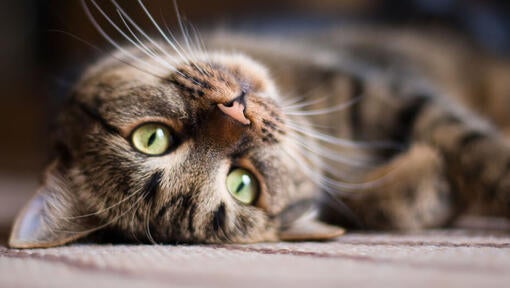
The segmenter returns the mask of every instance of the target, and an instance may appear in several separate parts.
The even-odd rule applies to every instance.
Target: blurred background
[[[46,161],[49,142],[49,125],[57,110],[58,104],[66,95],[80,71],[103,53],[91,46],[109,51],[110,47],[94,28],[86,16],[79,0],[2,0],[0,4],[0,17],[1,21],[0,62],[1,99],[0,106],[0,201],[11,201],[9,197],[17,197],[9,211],[3,210],[0,219],[4,219],[13,213],[37,184],[37,176]],[[510,50],[510,0],[411,0],[403,1],[377,0],[262,0],[250,1],[228,0],[179,0],[181,13],[201,31],[216,27],[244,29],[266,33],[284,33],[291,30],[312,29],[354,22],[382,23],[395,26],[415,25],[457,31],[489,51],[507,57]],[[176,18],[171,0],[144,0],[145,4],[156,18],[163,19],[171,26],[176,27]],[[121,4],[141,26],[148,27],[149,23],[136,2],[120,0]],[[96,0],[111,15],[116,15],[110,2],[106,0]]]

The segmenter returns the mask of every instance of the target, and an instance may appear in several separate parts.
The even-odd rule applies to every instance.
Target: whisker
[[[93,49],[102,54],[109,54],[109,56],[118,61],[126,65],[134,68],[149,75],[162,79],[166,79],[165,78],[139,67],[132,63],[126,61],[115,56],[114,54],[107,52],[104,50],[86,40],[78,36],[66,31],[55,29],[49,29],[48,32],[50,32],[61,33],[74,39],[88,46]]]
[[[136,23],[122,8],[115,0],[111,0],[112,3],[136,30],[156,48],[164,54],[169,59],[174,61],[172,62],[177,62],[172,55],[171,55],[155,41],[141,28]],[[163,36],[167,41],[167,42],[171,47],[184,62],[188,62],[188,58],[185,57],[182,53],[175,45],[173,42],[169,41],[165,34],[163,32]],[[185,76],[180,71],[176,70],[173,65],[171,69],[176,73],[182,75],[180,76]],[[149,12],[145,9],[146,13],[151,17]],[[155,22],[153,18],[150,19]],[[142,3],[143,8],[145,8]]]
[[[371,189],[379,187],[391,179],[393,170],[401,169],[401,166],[396,166],[389,170],[383,175],[375,179],[365,181],[361,183],[351,182],[344,182],[338,181],[329,177],[323,173],[324,170],[329,168],[329,165],[317,158],[301,152],[297,152],[293,154],[289,154],[289,151],[283,150],[289,155],[294,155],[293,158],[305,174],[321,188],[332,193],[339,193],[342,195],[351,196],[353,192],[361,192],[362,190]],[[313,164],[315,168],[311,168],[307,163]],[[341,175],[336,175],[337,177],[341,177]],[[300,149],[296,151],[303,151]]]
[[[132,26],[146,39],[156,48],[161,52],[167,57],[175,62],[176,62],[170,54],[147,34],[129,15],[115,0],[111,0],[111,2],[115,7]],[[186,57],[182,57],[183,60],[186,61]],[[172,70],[175,70],[175,67],[172,66]],[[181,56],[178,51],[175,52],[177,52],[179,56]]]
[[[128,223],[130,223],[129,226],[131,231],[131,235],[134,240],[139,243],[143,243],[141,242],[137,235],[138,233],[135,231],[138,230],[136,226],[135,215],[136,217],[136,210],[140,208],[141,206],[142,201],[137,201],[135,205],[137,206],[136,208],[132,209],[131,221]],[[142,194],[142,200],[144,196]]]
[[[342,196],[340,195],[345,195],[349,192],[337,189],[340,187],[334,187],[323,181],[324,176],[320,172],[316,171],[309,167],[309,165],[299,152],[297,153],[291,153],[287,150],[284,150],[284,153],[286,153],[292,161],[296,162],[297,166],[299,167],[303,174],[320,188],[324,191],[333,195]],[[323,169],[315,168],[320,171]],[[317,163],[311,163],[315,165]],[[350,190],[349,188],[345,190]]]
[[[189,23],[190,27],[191,27],[194,38],[195,43],[196,47],[200,51],[202,55],[207,55],[207,48],[203,40],[202,39],[200,32],[192,23]]]
[[[171,55],[162,47],[147,34],[129,15],[115,0],[111,0],[110,2],[115,6],[118,12],[124,17],[121,18],[125,18],[138,32],[156,48],[165,55],[168,59],[174,61],[172,62],[176,62],[178,61],[174,60],[172,55]],[[174,68],[171,64],[168,65],[172,66],[171,70],[175,70],[175,66]],[[129,29],[129,25],[126,25],[128,28]],[[161,56],[160,59],[162,59]]]
[[[62,232],[71,233],[88,233],[93,232],[106,227],[111,224],[118,220],[133,210],[136,205],[143,199],[143,197],[139,197],[133,205],[128,209],[119,215],[113,218],[109,221],[93,228],[87,229],[80,231],[75,231],[63,230],[59,229],[58,231]]]
[[[307,165],[305,160],[303,159],[303,155],[293,155],[294,159],[304,174],[308,176],[310,180],[317,184],[320,188],[329,193],[333,193],[333,195],[347,195],[353,192],[361,191],[361,190],[375,187],[379,184],[374,181],[365,183],[346,183],[335,180],[319,172],[324,170],[324,163],[318,163],[312,159],[308,158],[316,167],[320,167],[319,171],[315,171]]]
[[[307,150],[312,153],[313,154],[305,153],[307,154],[301,153],[301,158],[306,159],[314,165],[318,171],[327,171],[329,174],[336,175],[336,177],[346,179],[346,175],[351,173],[351,171],[364,171],[368,168],[368,165],[364,166],[362,164],[356,165],[350,162],[346,162],[350,159],[341,159],[331,160],[326,157],[321,155],[312,149],[308,150],[308,149],[313,147],[304,147],[299,143],[293,143],[289,145],[291,145],[303,152],[303,148]],[[343,165],[343,169],[338,166],[333,166],[326,161],[328,160]],[[348,182],[351,184],[359,184],[357,183]]]
[[[324,157],[324,158],[335,162],[341,164],[349,165],[349,167],[363,168],[367,168],[373,166],[374,164],[367,160],[362,160],[349,157],[342,155],[336,151],[323,147],[318,147],[316,148],[312,147],[308,144],[296,134],[289,134],[288,136],[298,145],[312,153],[319,156]]]
[[[178,49],[184,54],[188,54],[180,42],[171,30],[164,16],[162,11],[160,10],[161,17],[160,17],[162,21],[166,31],[165,31],[168,36]],[[190,55],[186,55],[186,56],[188,59]]]
[[[141,0],[137,0],[142,9],[150,20],[156,29],[161,35],[165,40],[174,50],[184,62],[189,62],[189,58],[184,57],[176,46],[168,37],[157,23],[150,13]],[[111,0],[115,2],[117,1],[113,0]],[[171,57],[170,55],[167,56]]]
[[[189,55],[192,51],[191,52],[189,48],[187,53],[186,51],[187,50],[183,48],[182,44],[178,41],[176,36],[172,32],[169,26],[164,17],[162,17],[165,28],[168,35],[174,42],[184,54],[188,54],[187,57],[189,58],[193,58],[198,59],[198,58],[195,53],[195,55],[191,57]],[[203,69],[194,62],[189,63],[194,66],[202,75],[207,75]],[[202,55],[206,55],[205,51],[201,51]]]
[[[145,219],[146,219],[145,224],[145,233],[151,244],[158,244],[154,239],[150,231],[150,213],[152,210],[153,203],[151,202],[150,206],[147,210],[146,208]],[[144,199],[147,199],[149,193],[147,192],[143,195]]]
[[[327,97],[322,97],[317,99],[313,99],[306,101],[302,102],[298,101],[294,104],[286,106],[282,106],[282,108],[281,109],[285,111],[286,110],[299,109],[308,106],[314,105],[324,101],[327,100]]]
[[[191,46],[190,39],[191,38],[188,31],[184,25],[182,18],[182,17],[178,4],[176,0],[173,0],[173,4],[175,13],[182,37],[184,39],[186,47],[187,47],[186,51],[188,51],[188,54],[192,54],[192,59],[193,57],[196,61],[198,59],[197,55],[196,55],[194,47]],[[195,64],[197,63],[192,62],[191,64],[203,75],[207,75],[207,73],[199,66]],[[201,52],[204,57],[208,54],[203,51],[203,50],[199,52]],[[197,45],[196,49],[200,49],[200,45]],[[175,37],[172,32],[172,38],[176,39],[175,38]],[[181,49],[183,49],[181,45]]]
[[[148,56],[157,61],[159,60],[160,61],[167,65],[167,69],[174,70],[175,68],[165,60],[163,58],[156,54],[156,52],[151,49],[144,44],[138,37],[130,27],[126,21],[120,10],[117,9],[117,13],[118,13],[120,18],[130,33],[135,39],[143,49],[139,49],[141,50]]]
[[[282,109],[286,115],[301,116],[310,116],[323,115],[343,110],[359,102],[362,96],[359,96],[345,103],[340,104],[332,107],[321,109],[313,110],[309,110],[293,111],[292,109],[284,108]]]
[[[204,57],[208,56],[208,54],[206,51],[205,44],[202,40],[200,36],[200,34],[197,28],[190,22],[186,20],[185,21],[185,25],[184,27],[186,28],[187,38],[191,41],[192,35],[193,37],[193,42],[194,46],[192,50],[190,51],[194,51],[196,50]],[[203,75],[207,75],[207,74],[203,69],[202,67],[195,65],[195,66],[202,74]],[[181,15],[180,11],[177,11],[178,15]],[[191,30],[191,32],[187,28],[188,26]],[[196,59],[196,53],[194,52]]]
[[[153,69],[161,69],[161,67],[155,66],[150,64],[145,61],[143,61],[125,49],[121,46],[106,33],[96,20],[94,16],[92,14],[86,2],[86,0],[81,0],[82,6],[87,16],[93,25],[96,29],[103,37],[106,40],[113,46],[118,50],[136,62],[140,62],[144,66],[149,66]],[[89,0],[95,5],[97,5],[97,3],[93,0]]]
[[[144,53],[150,57],[151,57],[150,52],[149,50],[145,49],[137,43],[122,30],[106,13],[97,3],[95,0],[91,0],[91,1],[96,8],[105,19],[114,27],[117,32],[121,35],[134,46]],[[172,70],[174,68],[165,61],[162,63],[165,64],[169,65]],[[121,15],[121,20],[124,21],[124,20]],[[129,26],[125,26],[130,30]],[[119,12],[118,8],[116,12]],[[135,36],[136,37],[133,33],[131,34]],[[167,68],[168,70],[168,67],[164,67]]]
[[[112,205],[92,213],[85,214],[77,216],[69,217],[62,217],[62,219],[70,220],[75,219],[77,219],[89,217],[96,216],[109,211],[110,210],[118,206],[127,201],[137,194],[140,191],[134,191],[134,192],[130,194],[121,200],[116,203]]]
[[[188,49],[191,53],[195,59],[197,59],[196,55],[196,51],[195,50],[199,49],[195,46],[192,45],[195,44],[192,38],[189,28],[191,26],[189,22],[185,19],[184,18],[182,25],[184,27],[185,35],[186,35],[185,38],[189,44],[185,44],[188,45],[189,45],[189,47]]]
[[[336,137],[302,127],[296,126],[290,123],[285,123],[286,127],[294,131],[327,143],[338,145],[349,148],[360,149],[387,149],[402,150],[403,146],[396,143],[383,141],[377,142],[369,142],[353,141]]]
[[[189,51],[193,51],[192,50],[189,40],[189,36],[186,31],[184,26],[178,4],[176,0],[173,0],[174,9],[176,14],[177,19],[181,32],[182,36]]]
[[[282,94],[281,96],[280,94],[281,100],[281,107],[285,107],[299,103],[299,102],[304,100],[304,97],[296,97],[290,94]]]
[[[309,122],[305,120],[301,121],[297,120],[291,120],[290,118],[286,118],[285,121],[287,123],[293,124],[294,125],[300,127],[304,126],[305,127],[321,129],[327,130],[335,128],[334,126],[330,125],[325,125],[312,122]]]

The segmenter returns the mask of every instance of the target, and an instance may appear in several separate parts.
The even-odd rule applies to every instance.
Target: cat
[[[54,139],[55,157],[45,170],[42,185],[16,219],[9,242],[12,248],[52,247],[76,241],[164,243],[249,243],[265,241],[327,240],[344,234],[344,228],[412,230],[446,226],[470,208],[481,214],[510,217],[510,148],[507,136],[510,129],[510,66],[505,61],[491,57],[457,39],[424,31],[367,27],[333,29],[284,37],[212,32],[196,41],[183,29],[184,39],[180,40],[162,31],[143,5],[142,8],[164,39],[156,41],[149,37],[119,8],[127,29],[111,24],[127,38],[129,46],[120,46],[95,22],[96,28],[116,47],[116,52],[102,59],[83,73],[58,117]]]

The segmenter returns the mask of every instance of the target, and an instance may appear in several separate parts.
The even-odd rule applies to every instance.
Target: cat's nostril
[[[242,90],[239,96],[230,101],[226,103],[223,103],[224,106],[229,107],[233,107],[234,103],[237,102],[241,103],[242,105],[246,106],[245,102],[246,92],[243,90]]]
[[[232,101],[222,104],[223,106],[228,107],[233,107],[235,101]]]

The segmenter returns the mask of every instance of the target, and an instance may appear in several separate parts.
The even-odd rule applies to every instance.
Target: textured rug
[[[510,228],[507,221],[490,219],[466,218],[454,228],[402,234],[398,233],[351,233],[330,242],[278,243],[265,243],[250,245],[218,245],[210,246],[162,245],[72,245],[58,248],[25,250],[7,249],[5,244],[10,222],[15,212],[29,194],[12,192],[31,190],[35,181],[12,178],[0,183],[0,249],[0,287],[209,287],[510,287]]]

